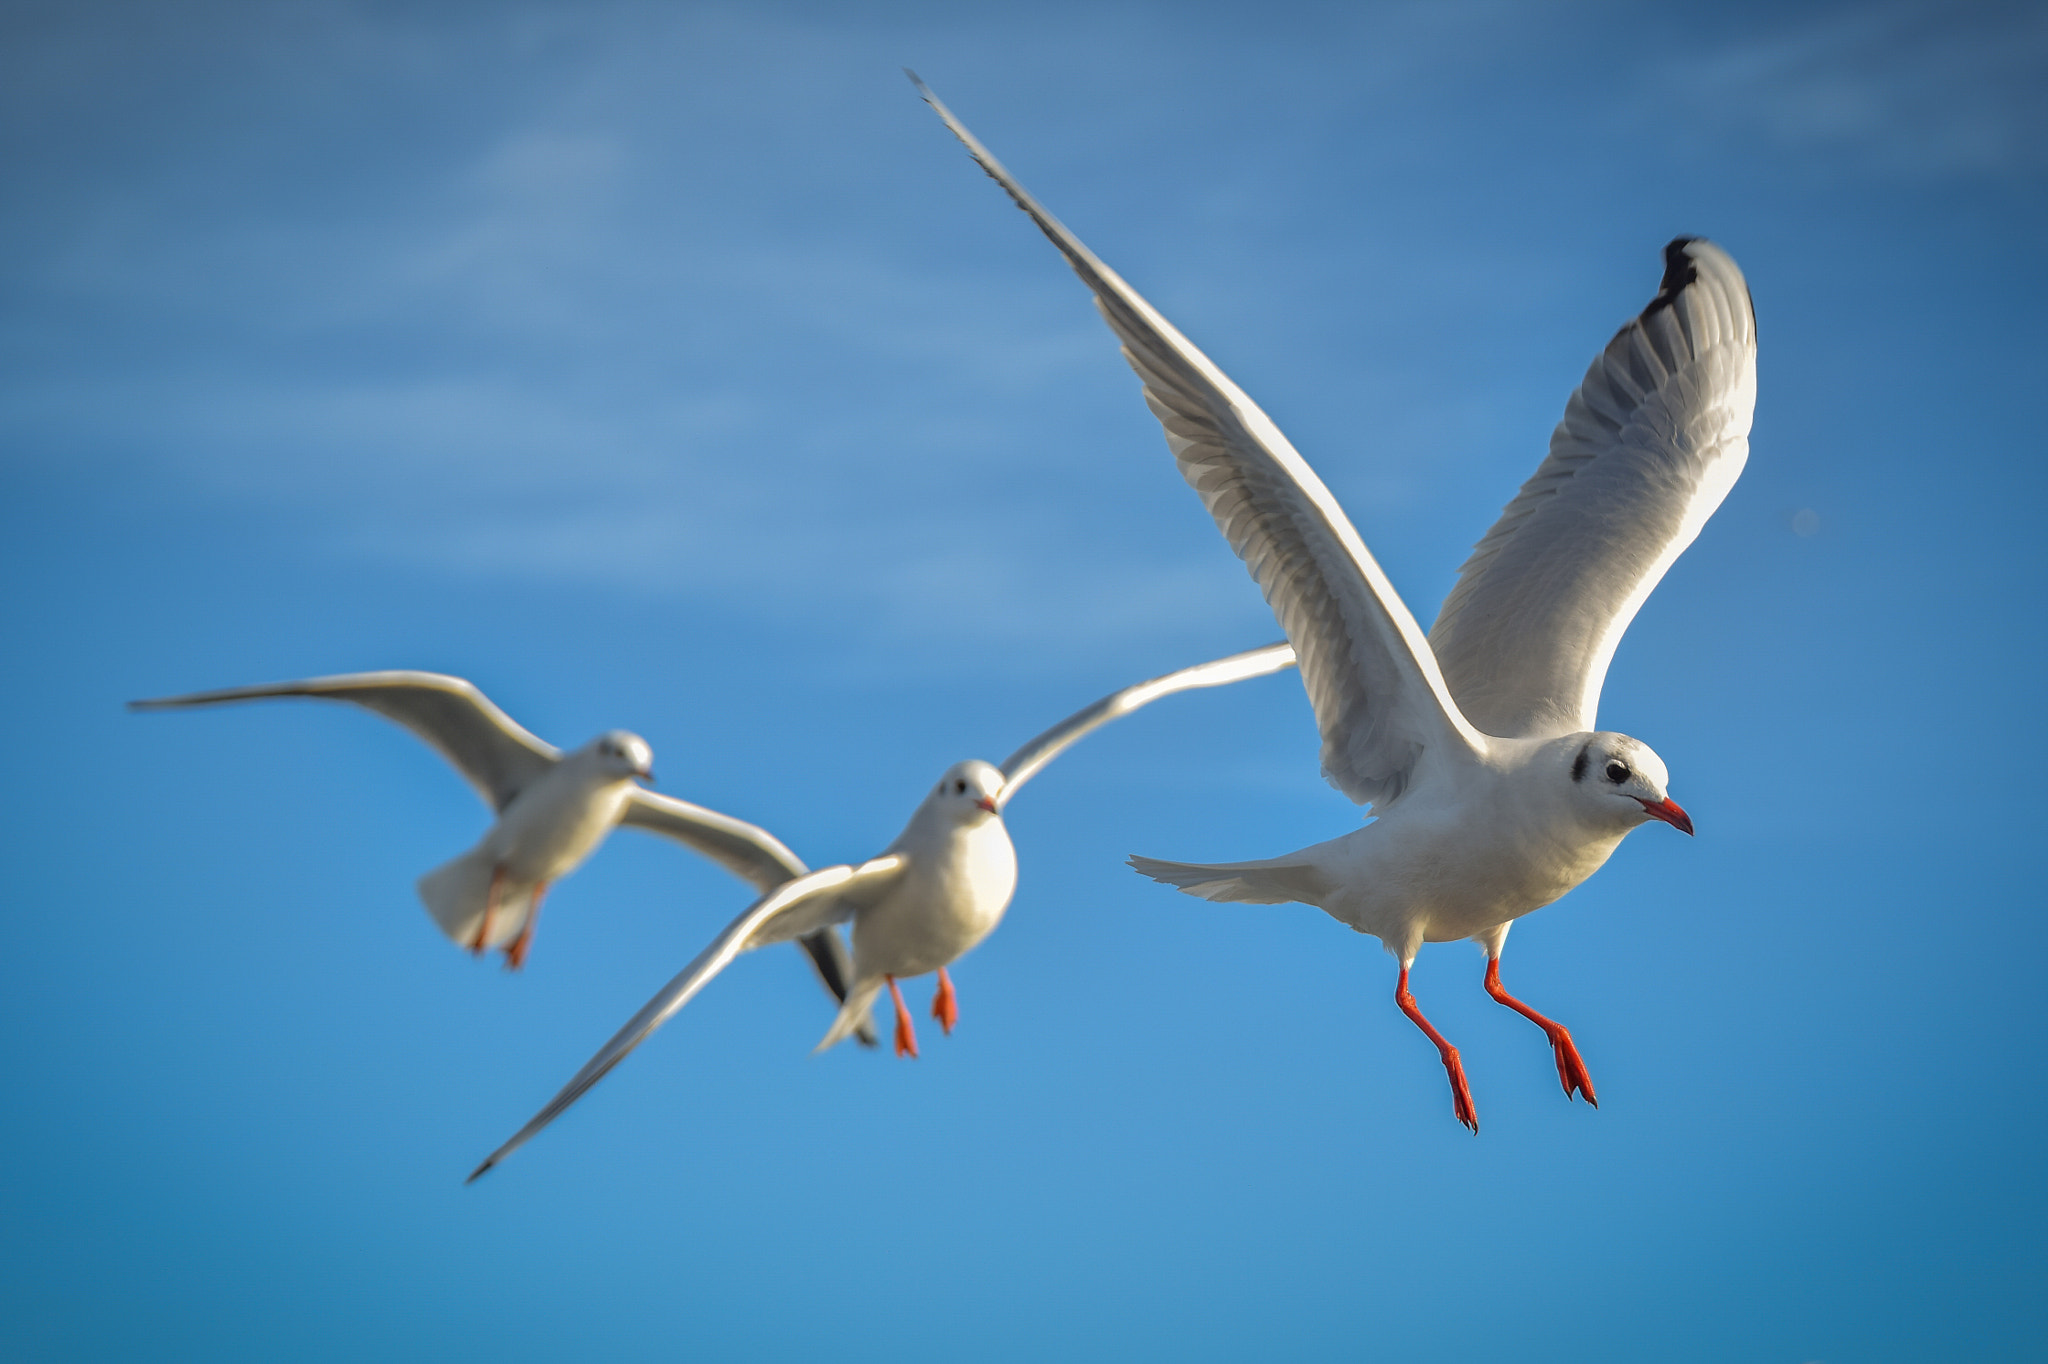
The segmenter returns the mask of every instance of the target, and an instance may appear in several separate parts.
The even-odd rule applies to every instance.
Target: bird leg
[[[949,1036],[957,1024],[959,1013],[955,993],[946,970],[942,966],[937,973],[938,982],[931,1009],[932,1015],[941,1024],[943,1032]]]
[[[480,956],[486,949],[493,912],[503,871],[502,867],[494,867],[488,887],[482,915],[474,938],[469,946],[473,955]]]
[[[548,887],[547,881],[536,884],[532,893],[526,918],[519,932],[513,941],[505,950],[506,970],[517,971],[522,968],[528,952],[543,899]]]
[[[1402,1012],[1437,1046],[1453,1092],[1454,1113],[1458,1121],[1476,1134],[1478,1130],[1476,1114],[1458,1051],[1431,1025],[1418,1008],[1408,988],[1408,966],[1404,962],[1400,969],[1395,999]]]
[[[907,1056],[917,1060],[918,1050],[911,1018],[895,977],[891,975],[886,977],[894,1005],[895,1015],[894,1054],[898,1057]]]
[[[1542,1028],[1551,1043],[1560,1080],[1569,1100],[1575,1091],[1582,1093],[1589,1105],[1597,1108],[1597,1101],[1589,1074],[1567,1028],[1545,1017],[1506,992],[1499,979],[1498,958],[1489,956],[1484,979],[1485,989],[1496,1001],[1512,1009]]]

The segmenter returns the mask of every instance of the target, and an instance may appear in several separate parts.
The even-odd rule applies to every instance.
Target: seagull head
[[[651,747],[642,737],[628,731],[614,730],[601,735],[590,743],[584,751],[590,755],[601,772],[617,779],[634,777],[653,782]]]
[[[999,815],[999,800],[1006,780],[1001,770],[983,760],[966,760],[947,769],[927,803],[946,812],[960,823],[975,823]]]
[[[1695,830],[1687,813],[1667,796],[1668,772],[1663,760],[1646,745],[1624,734],[1604,732],[1587,735],[1577,747],[1569,749],[1570,775],[1577,803],[1593,823],[1617,826],[1624,831],[1652,819],[1664,822],[1691,836]]]

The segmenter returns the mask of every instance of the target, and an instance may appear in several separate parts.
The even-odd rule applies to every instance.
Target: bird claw
[[[1559,1025],[1548,1037],[1552,1045],[1560,1081],[1569,1100],[1581,1093],[1588,1105],[1597,1109],[1598,1105],[1590,1075],[1567,1029]]]
[[[504,950],[506,971],[516,972],[522,969],[532,940],[543,900],[548,889],[548,882],[539,882],[531,893],[526,917],[514,939]]]
[[[1475,1106],[1472,1099],[1459,1054],[1455,1047],[1447,1048],[1443,1056],[1443,1061],[1452,1090],[1455,1116],[1458,1121],[1476,1135],[1479,1129]]]
[[[919,1054],[911,1018],[896,980],[892,975],[887,981],[894,1008],[895,1026],[893,1041],[894,1055],[899,1058],[907,1056],[911,1059],[917,1059]]]
[[[957,1024],[959,1015],[956,996],[946,971],[942,967],[938,973],[938,983],[931,1007],[932,1017],[939,1022],[945,1035],[949,1036]]]

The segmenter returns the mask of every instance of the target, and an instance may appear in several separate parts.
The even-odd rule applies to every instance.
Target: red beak
[[[984,797],[976,802],[978,808],[992,814],[999,813],[998,807],[994,799],[990,797]]]
[[[1669,824],[1690,836],[1694,834],[1693,824],[1686,812],[1674,802],[1668,798],[1660,802],[1652,802],[1638,798],[1646,813],[1651,817]]]

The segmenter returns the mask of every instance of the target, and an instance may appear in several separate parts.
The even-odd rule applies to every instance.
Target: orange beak
[[[1674,802],[1668,798],[1660,802],[1652,802],[1638,798],[1639,802],[1650,817],[1668,823],[1689,836],[1694,834],[1693,824],[1686,812]]]
[[[978,808],[992,814],[999,813],[997,805],[993,797],[984,797],[976,802]]]

